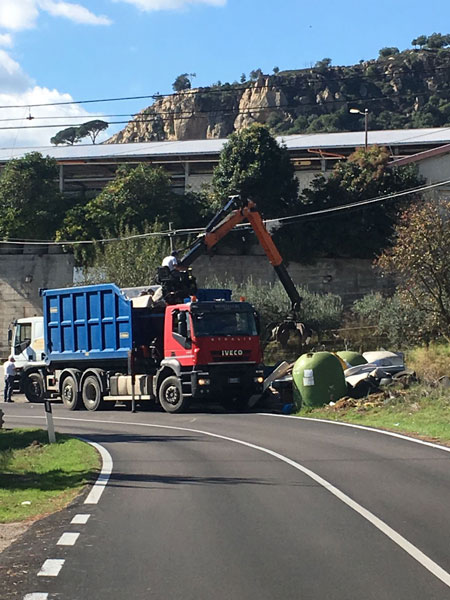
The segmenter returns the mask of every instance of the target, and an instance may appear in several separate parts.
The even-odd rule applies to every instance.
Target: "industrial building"
[[[174,190],[181,192],[196,191],[211,181],[213,170],[219,160],[220,153],[227,139],[208,139],[189,141],[171,141],[119,144],[87,144],[70,146],[0,149],[0,167],[13,158],[17,158],[33,151],[55,158],[59,165],[59,188],[66,193],[88,190],[100,190],[114,178],[116,170],[120,165],[134,165],[145,163],[164,167],[170,175]],[[400,165],[406,162],[416,162],[427,181],[434,182],[450,178],[450,128],[431,128],[423,129],[368,131],[368,144],[388,147],[394,164]],[[365,132],[344,132],[340,133],[297,134],[277,138],[288,150],[302,189],[308,186],[315,175],[330,172],[337,161],[344,160],[356,149],[365,145]]]

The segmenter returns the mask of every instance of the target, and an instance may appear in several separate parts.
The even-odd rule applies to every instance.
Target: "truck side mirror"
[[[255,311],[254,314],[255,321],[257,334],[260,335],[261,331],[261,325],[260,318],[259,314]]]
[[[10,346],[12,341],[13,335],[13,331],[11,327],[8,331],[8,345]]]
[[[188,336],[187,325],[187,315],[186,311],[180,311],[177,316],[178,322],[177,324],[178,334],[185,338],[189,337]]]

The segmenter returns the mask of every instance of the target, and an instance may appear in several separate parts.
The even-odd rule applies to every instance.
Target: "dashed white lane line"
[[[66,532],[62,534],[57,543],[57,545],[69,546],[73,546],[76,542],[80,534],[81,533],[70,532]]]
[[[78,514],[74,516],[71,522],[71,524],[86,524],[89,519],[91,515],[89,514]]]
[[[32,593],[29,593],[24,596],[24,600],[47,600],[48,598],[48,593],[45,593],[36,592]]]
[[[64,559],[47,559],[43,564],[40,570],[37,575],[44,577],[56,577],[59,573],[63,566],[65,561]]]

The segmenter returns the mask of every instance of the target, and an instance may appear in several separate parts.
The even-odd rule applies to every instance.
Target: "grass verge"
[[[376,396],[370,396],[363,400],[355,401],[348,399],[343,399],[337,402],[335,406],[330,406],[309,410],[304,409],[298,413],[300,416],[319,418],[330,420],[347,422],[389,430],[405,434],[450,446],[450,391],[446,389],[433,388],[423,385],[414,385],[409,389],[401,392],[394,390],[385,392]]]
[[[93,474],[99,469],[100,459],[95,449],[88,444],[69,436],[57,434],[56,444],[49,444],[47,431],[35,429],[16,429],[10,430],[0,429],[0,523],[5,523],[24,520],[54,512],[61,509],[74,499],[86,483],[90,482]]]

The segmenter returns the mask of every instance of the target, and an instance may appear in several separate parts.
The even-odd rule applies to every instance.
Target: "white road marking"
[[[89,519],[91,515],[89,514],[78,514],[74,516],[71,522],[71,524],[86,524]]]
[[[139,427],[149,427],[187,432],[204,435],[242,445],[272,456],[291,466],[309,477],[328,491],[364,518],[406,552],[420,564],[450,588],[450,574],[432,560],[415,546],[376,516],[333,485],[306,467],[272,450],[241,440],[206,431],[183,427],[133,422],[127,422],[124,424]],[[111,425],[118,425],[123,427],[124,421],[88,419],[65,417],[54,417],[58,420]],[[13,417],[26,419],[43,417],[24,417]]]
[[[57,543],[57,545],[69,546],[73,546],[76,542],[80,534],[81,533],[70,532],[66,532],[62,534]]]
[[[47,600],[48,598],[48,593],[43,593],[36,592],[27,594],[24,596],[24,600]]]
[[[97,480],[84,502],[84,504],[97,504],[107,484],[111,474],[113,466],[112,458],[109,452],[104,447],[97,443],[81,437],[77,436],[80,439],[93,446],[100,454],[102,458],[102,468]]]
[[[65,560],[63,559],[47,559],[43,564],[40,571],[36,575],[46,577],[56,577],[59,573],[64,564]]]
[[[374,433],[378,433],[430,447],[446,452],[450,452],[450,447],[445,446],[419,439],[413,438],[409,436],[381,429],[349,423],[315,418],[301,417],[293,415],[284,415],[264,413],[258,413],[259,416],[294,419],[306,421],[310,421],[353,428],[363,430]]]

